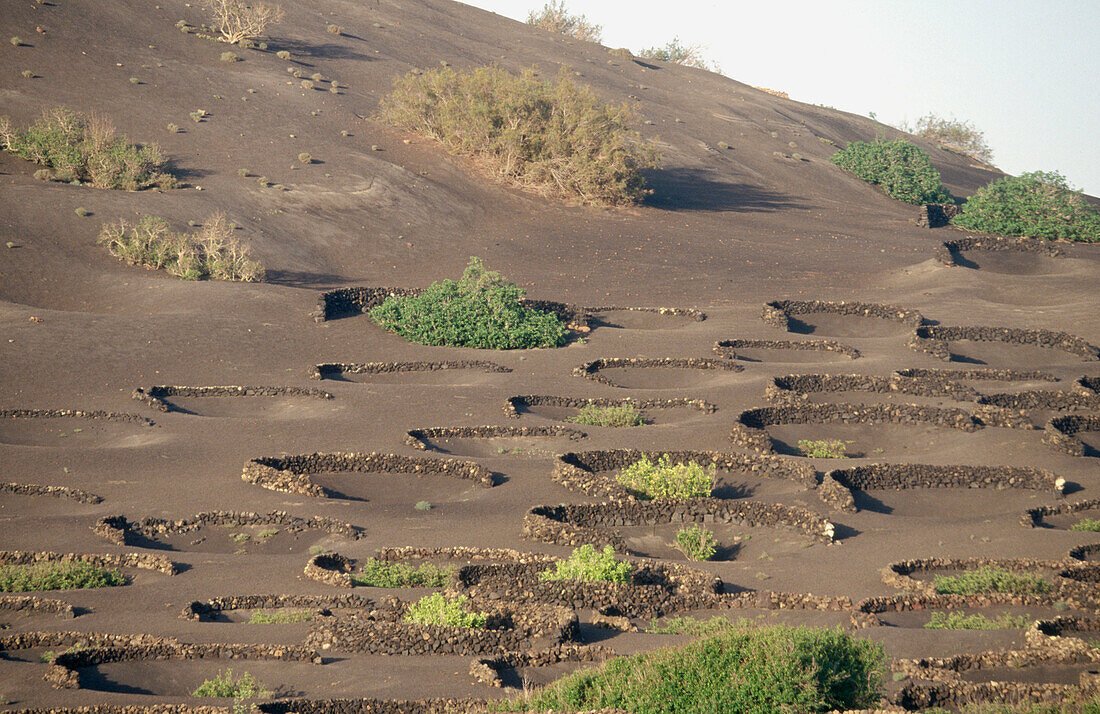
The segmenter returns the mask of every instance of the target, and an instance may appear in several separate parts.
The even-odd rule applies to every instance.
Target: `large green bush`
[[[1081,192],[1073,189],[1059,172],[1038,172],[1024,173],[1018,177],[1006,176],[980,189],[968,199],[961,214],[954,219],[954,223],[963,228],[1010,236],[1018,236],[1088,242],[1100,242],[1100,212],[1088,203]]]
[[[853,638],[840,630],[779,626],[755,629],[748,625],[684,646],[613,659],[599,668],[578,671],[532,694],[504,703],[500,708],[569,711],[614,707],[645,714],[695,714],[701,712],[734,712],[742,714],[802,713],[871,708],[878,700],[885,656],[880,644]]]
[[[438,140],[452,153],[476,157],[499,176],[517,185],[543,193],[579,198],[591,204],[628,204],[641,200],[648,192],[639,170],[658,165],[658,152],[653,144],[644,142],[630,126],[635,116],[627,106],[603,103],[589,86],[577,84],[564,69],[554,83],[539,78],[533,69],[516,76],[496,67],[482,67],[463,72],[446,67],[398,78],[393,92],[381,103],[381,115],[386,121]]]
[[[479,259],[472,257],[460,280],[436,282],[418,296],[391,296],[370,311],[370,317],[382,327],[419,344],[472,347],[487,349],[520,349],[561,346],[565,341],[567,329],[556,315],[522,305],[525,291],[502,278],[499,273],[487,270]]]
[[[423,598],[410,606],[404,618],[407,623],[468,628],[484,628],[487,622],[487,615],[482,612],[471,612],[466,609],[467,597],[463,595],[458,595],[453,598],[448,598],[437,592]]]
[[[613,547],[609,545],[599,552],[591,545],[583,545],[573,551],[569,558],[555,562],[555,568],[540,573],[540,580],[546,581],[567,580],[576,580],[588,582],[627,582],[633,567],[631,563],[619,560],[615,557]]]
[[[892,141],[852,142],[844,149],[835,153],[830,160],[836,165],[863,180],[881,187],[886,193],[894,198],[911,204],[944,203],[952,201],[952,197],[943,186],[939,172],[932,166],[926,152],[906,141],[898,139]]]
[[[48,179],[69,182],[85,182],[99,188],[137,190],[151,186],[167,189],[178,186],[176,178],[161,170],[166,161],[155,144],[139,146],[131,144],[123,137],[117,136],[111,122],[99,116],[84,117],[60,106],[44,112],[43,117],[24,131],[17,129],[7,117],[0,118],[0,146],[11,153],[45,167],[42,175]]]
[[[402,563],[389,563],[369,557],[363,564],[360,571],[351,575],[354,585],[385,588],[424,587],[444,587],[455,570],[451,567],[440,568],[430,563],[422,563],[418,568]]]
[[[716,484],[716,465],[705,466],[692,462],[674,464],[668,454],[663,454],[655,464],[644,454],[638,461],[623,468],[617,476],[617,480],[640,499],[684,499],[710,496]]]
[[[128,581],[122,573],[116,570],[109,569],[84,561],[73,562],[46,562],[27,565],[0,565],[0,592],[23,592],[53,590],[108,587],[125,585]]]

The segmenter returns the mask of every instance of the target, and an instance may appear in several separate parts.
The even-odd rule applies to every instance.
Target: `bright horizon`
[[[1056,0],[1040,3],[1017,0],[927,1],[839,0],[827,3],[798,0],[771,7],[756,2],[684,0],[674,6],[653,0],[573,0],[566,3],[568,10],[603,26],[603,45],[638,50],[679,38],[682,43],[703,45],[706,58],[719,64],[724,75],[741,82],[788,92],[793,100],[830,106],[866,116],[873,112],[878,120],[895,126],[930,113],[969,122],[984,133],[998,167],[1011,174],[1037,170],[1062,172],[1071,184],[1094,196],[1100,195],[1100,150],[1094,137],[1100,134],[1100,5],[1092,0]],[[523,21],[531,9],[541,9],[546,0],[466,0],[472,5]]]

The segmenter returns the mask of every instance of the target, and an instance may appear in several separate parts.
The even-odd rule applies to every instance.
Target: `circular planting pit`
[[[663,308],[616,307],[604,308],[600,307],[594,308],[584,308],[589,315],[588,327],[593,328],[605,328],[635,330],[663,330],[680,328],[692,323],[706,320],[706,314],[695,309]]]
[[[0,409],[0,444],[28,446],[72,448],[121,448],[145,446],[160,439],[148,427],[153,426],[153,422],[139,415],[100,411],[24,409]]]
[[[734,373],[743,371],[743,367],[731,361],[696,358],[667,358],[659,359],[637,358],[611,358],[594,360],[573,369],[573,375],[587,378],[609,386],[627,389],[646,389],[650,390],[712,387],[732,383]]]
[[[1100,457],[1100,413],[1079,415],[1069,415],[1053,417],[1044,425],[1043,443],[1057,451],[1080,457]]]
[[[709,414],[717,410],[715,405],[700,399],[677,398],[671,399],[649,399],[645,400],[598,398],[580,398],[549,395],[523,395],[509,397],[503,409],[506,416],[517,419],[523,414],[558,421],[567,422],[583,408],[590,405],[598,407],[632,407],[642,415],[645,424],[639,426],[672,424],[690,420],[701,414]],[[585,429],[599,429],[604,428],[585,424]]]
[[[98,504],[104,500],[101,496],[84,490],[62,486],[49,486],[11,482],[1,482],[0,487],[0,494],[8,494],[26,496],[44,496],[72,501],[84,504]]]
[[[792,341],[780,340],[733,339],[715,342],[713,349],[716,354],[728,358],[745,362],[784,363],[814,363],[861,358],[861,353],[854,347],[834,341],[825,340]]]
[[[947,241],[937,250],[936,258],[942,263],[950,267],[956,266],[996,273],[1014,275],[1048,275],[1063,270],[1056,258],[1063,256],[1064,252],[1059,246],[1046,240],[1029,238],[1015,238],[973,235]]]
[[[406,443],[414,448],[435,451],[455,456],[478,457],[515,456],[538,457],[550,457],[556,452],[555,445],[565,441],[576,441],[586,437],[585,432],[562,426],[520,426],[480,426],[476,427],[445,427],[411,430],[407,432]]]
[[[940,360],[978,364],[994,364],[1007,361],[1033,363],[1094,361],[1100,358],[1100,350],[1080,338],[1068,333],[1037,329],[972,326],[946,326],[918,326],[908,344],[915,351],[925,352]]]
[[[1086,532],[1091,532],[1091,525],[1086,521],[1094,521],[1096,527],[1100,528],[1100,498],[1068,503],[1063,503],[1053,506],[1040,506],[1027,510],[1021,518],[1022,526],[1048,528],[1062,530],[1082,530]],[[1078,524],[1082,524],[1075,529],[1072,527]]]
[[[226,661],[197,659],[193,660],[140,660],[107,662],[81,667],[77,672],[79,689],[104,693],[182,698],[190,699],[193,692],[206,681],[222,675],[226,669],[231,669],[234,677],[249,673],[274,699],[305,695],[310,683],[316,681],[315,665],[309,662],[268,661],[255,659]],[[231,699],[193,698],[194,702],[213,704]],[[314,693],[322,694],[314,685]]]
[[[765,390],[765,397],[771,402],[777,404],[820,403],[854,400],[858,403],[871,404],[895,404],[899,402],[929,406],[941,406],[952,403],[977,401],[980,396],[976,390],[959,383],[946,380],[905,376],[895,373],[888,376],[809,374],[788,375],[774,378]]]
[[[321,415],[322,411],[318,407],[318,402],[333,399],[332,394],[318,389],[289,387],[211,386],[196,387],[166,386],[136,388],[131,397],[163,412],[178,412],[186,414],[213,417],[281,419],[295,419]]]
[[[355,363],[325,363],[314,365],[309,374],[310,379],[379,384],[406,384],[460,386],[473,386],[495,382],[493,375],[511,373],[511,369],[491,362],[471,360],[428,362],[430,361]]]
[[[765,304],[762,314],[763,321],[767,324],[793,333],[823,335],[845,338],[871,338],[895,336],[910,332],[925,323],[923,316],[917,311],[889,305],[849,302],[778,300]]]
[[[96,534],[118,545],[161,550],[211,553],[247,553],[280,554],[303,552],[321,538],[335,535],[342,538],[357,539],[363,534],[359,528],[329,518],[317,517],[306,519],[295,517],[279,510],[266,514],[231,512],[205,512],[188,519],[174,521],[149,517],[131,522],[123,516],[102,517],[92,528]]]
[[[371,608],[375,603],[368,598],[351,594],[339,595],[252,595],[215,598],[205,601],[194,601],[184,608],[180,615],[181,619],[205,622],[248,622],[253,611],[281,611],[294,610],[318,613],[334,610]]]

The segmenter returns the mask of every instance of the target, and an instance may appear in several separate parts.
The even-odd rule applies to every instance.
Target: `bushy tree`
[[[962,213],[954,219],[954,223],[963,228],[1010,236],[1019,236],[1087,242],[1100,242],[1100,211],[1089,204],[1081,192],[1073,189],[1061,173],[1035,171],[1016,177],[1006,176],[982,188],[967,200]]]
[[[527,20],[528,24],[550,32],[559,33],[581,40],[599,42],[602,36],[602,26],[588,21],[585,15],[574,15],[569,13],[563,0],[552,1],[546,3],[540,11],[533,10],[529,12]]]
[[[952,197],[943,186],[939,172],[932,166],[927,154],[911,143],[901,139],[888,141],[864,142],[852,142],[844,149],[835,153],[830,160],[836,165],[863,180],[879,186],[891,197],[911,204],[941,203],[950,202]]]

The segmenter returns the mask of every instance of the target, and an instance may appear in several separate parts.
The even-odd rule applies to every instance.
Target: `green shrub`
[[[539,79],[533,69],[516,76],[496,67],[483,67],[461,72],[446,67],[398,78],[393,92],[380,105],[384,120],[440,141],[452,153],[477,157],[497,175],[519,186],[543,193],[577,198],[592,204],[631,204],[648,194],[640,169],[657,166],[659,155],[654,144],[644,142],[630,127],[634,114],[626,105],[604,104],[590,87],[577,84],[563,69],[555,83]]]
[[[539,578],[543,581],[574,580],[589,582],[627,582],[633,569],[633,564],[615,559],[613,547],[609,545],[599,552],[591,545],[583,545],[573,551],[569,558],[557,561],[552,569],[540,573]]]
[[[483,628],[487,621],[487,614],[482,612],[470,612],[466,610],[467,597],[462,594],[449,599],[440,593],[434,593],[421,599],[409,607],[404,619],[407,623],[468,628]]]
[[[1039,594],[1051,591],[1051,584],[1039,576],[1028,573],[1016,573],[997,566],[983,566],[974,570],[969,570],[953,576],[936,575],[933,580],[933,586],[938,594],[957,594],[970,595],[996,592],[1016,594]]]
[[[980,189],[968,199],[960,214],[954,218],[954,223],[962,228],[1004,235],[1087,242],[1100,242],[1100,211],[1090,205],[1081,192],[1072,188],[1061,173],[1036,171],[1018,177],[1006,176]]]
[[[302,152],[298,154],[298,161],[303,164],[312,164],[312,155],[306,152]]]
[[[994,155],[985,140],[984,134],[971,123],[953,119],[946,119],[930,113],[917,120],[914,126],[901,126],[903,130],[921,137],[937,142],[945,148],[964,154],[989,165]]]
[[[71,562],[45,562],[26,565],[0,565],[0,592],[29,592],[38,591],[110,587],[128,584],[127,578],[117,570],[109,569],[84,561]]]
[[[565,420],[569,422],[592,426],[611,427],[627,427],[645,425],[644,414],[632,405],[610,406],[600,406],[590,403],[582,407],[577,414]]]
[[[697,44],[689,45],[683,45],[679,39],[675,37],[663,46],[656,46],[640,50],[637,54],[639,58],[673,63],[716,72],[720,72],[720,67],[707,61],[703,54],[703,47]]]
[[[239,57],[236,53],[229,51],[221,53],[220,60],[224,62],[235,62],[239,61]]]
[[[672,464],[669,454],[663,454],[655,464],[643,455],[640,460],[623,468],[617,476],[618,481],[639,498],[648,499],[683,499],[710,496],[716,484],[716,466],[712,464],[705,467],[694,462]]]
[[[262,280],[264,273],[262,266],[250,258],[249,250],[232,234],[232,229],[224,214],[217,213],[210,216],[196,232],[188,234],[173,232],[166,220],[146,215],[133,225],[124,220],[104,226],[97,240],[100,245],[106,245],[112,255],[128,263],[166,271],[171,274],[186,280],[213,279],[252,282]]]
[[[891,141],[861,142],[852,142],[843,150],[836,152],[830,159],[834,164],[863,180],[880,186],[886,193],[894,198],[911,204],[944,203],[951,202],[952,198],[943,186],[939,173],[931,164],[928,155],[913,144],[901,139]]]
[[[581,40],[595,42],[600,42],[602,35],[602,26],[589,22],[585,15],[573,15],[568,12],[563,0],[552,1],[544,5],[540,11],[529,11],[527,24],[550,32],[563,34]]]
[[[305,622],[311,621],[315,616],[313,611],[307,610],[281,610],[269,611],[258,610],[252,611],[247,624],[285,624]]]
[[[267,690],[248,672],[242,674],[234,681],[232,669],[227,669],[212,678],[206,680],[192,692],[192,697],[239,698],[261,698],[271,696],[271,692]]]
[[[703,620],[687,617],[675,617],[667,618],[662,625],[656,620],[652,620],[645,631],[650,634],[669,634],[699,636],[710,636],[724,632],[744,626],[744,623],[736,623],[727,618],[720,616],[714,616],[709,619]]]
[[[417,568],[401,563],[389,563],[370,558],[363,562],[360,572],[352,575],[353,584],[361,586],[388,588],[417,587],[445,587],[454,571],[452,567],[440,568],[430,563],[423,563]]]
[[[460,280],[436,282],[418,296],[391,296],[370,311],[371,318],[382,327],[419,344],[458,346],[488,349],[521,349],[559,346],[565,342],[566,330],[558,316],[527,307],[521,303],[526,293],[514,284],[504,280],[499,273],[487,270],[479,259],[472,257]]]
[[[1015,616],[1004,614],[995,618],[990,618],[981,613],[969,615],[959,611],[953,611],[949,613],[941,612],[933,612],[929,622],[924,625],[924,629],[949,630],[980,630],[1017,629],[1027,627],[1032,620],[1025,615]]]
[[[835,459],[846,458],[847,444],[841,440],[798,440],[798,447],[803,456],[813,458],[831,458]]]
[[[113,125],[106,118],[80,115],[60,107],[45,112],[42,118],[23,131],[15,128],[7,117],[0,118],[0,144],[5,150],[49,169],[53,179],[66,182],[87,182],[98,188],[133,190],[154,186],[164,189],[175,188],[178,184],[175,178],[160,169],[166,161],[155,144],[137,146],[116,135]]]
[[[712,559],[717,551],[717,541],[713,532],[697,523],[679,530],[676,535],[676,546],[689,560],[704,561]]]
[[[1070,531],[1087,532],[1100,532],[1100,519],[1084,518],[1071,526]]]
[[[430,511],[433,507],[431,503],[427,501],[422,500],[414,504],[414,509],[420,511]]]
[[[737,712],[743,714],[802,713],[871,708],[879,700],[885,655],[880,644],[855,638],[837,629],[777,626],[757,629],[745,626],[678,648],[667,648],[648,653],[615,658],[598,668],[581,670],[537,691],[498,706],[520,712],[526,707],[539,711],[614,708],[647,713]]]

